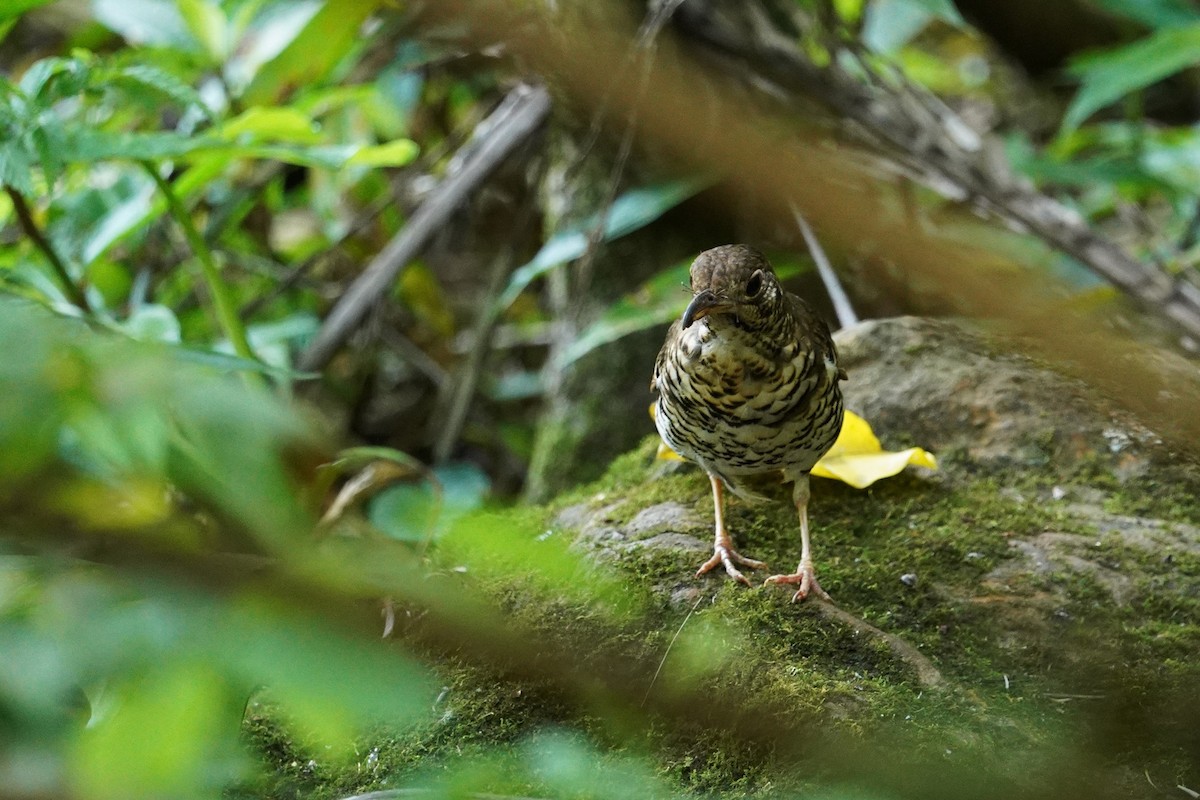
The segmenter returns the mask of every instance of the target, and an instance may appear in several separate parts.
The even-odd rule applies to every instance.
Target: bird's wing
[[[789,292],[787,296],[791,306],[792,317],[795,321],[795,340],[803,347],[807,344],[812,349],[815,362],[829,361],[840,372],[837,350],[828,326],[813,307],[801,298]]]

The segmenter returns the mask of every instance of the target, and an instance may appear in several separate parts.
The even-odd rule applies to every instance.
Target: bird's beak
[[[682,318],[682,327],[686,329],[694,322],[712,313],[727,311],[734,307],[732,303],[723,300],[710,290],[705,289],[695,295],[687,307]]]

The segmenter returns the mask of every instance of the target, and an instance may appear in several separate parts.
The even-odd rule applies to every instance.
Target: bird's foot
[[[792,602],[798,602],[804,600],[812,593],[825,601],[832,602],[830,595],[822,588],[817,580],[813,566],[810,562],[802,561],[795,574],[769,576],[764,582],[764,585],[789,584],[800,584],[792,598]]]
[[[743,556],[729,546],[718,544],[714,548],[714,555],[697,570],[696,575],[698,577],[710,571],[719,565],[723,565],[725,570],[730,577],[748,586],[752,585],[750,581],[739,571],[735,565],[739,565],[750,569],[758,569],[766,567],[765,562],[752,559]]]

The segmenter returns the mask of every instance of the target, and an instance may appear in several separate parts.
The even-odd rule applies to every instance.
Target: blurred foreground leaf
[[[1151,28],[1185,25],[1200,21],[1200,11],[1187,0],[1093,0],[1096,4],[1109,11],[1143,23]]]
[[[7,298],[0,300],[0,339],[24,343],[0,364],[0,497],[15,490],[21,478],[52,469],[57,457],[87,470],[95,479],[117,483],[138,478],[165,479],[189,494],[212,503],[243,521],[252,535],[269,541],[311,529],[312,521],[296,504],[294,485],[283,456],[283,447],[316,441],[292,412],[264,391],[250,390],[227,373],[188,363],[179,352],[163,346],[93,335],[82,322],[56,318],[31,304]],[[77,509],[80,524],[87,524],[87,505]]]
[[[383,721],[400,731],[427,718],[434,686],[424,668],[372,638],[342,630],[307,604],[281,594],[280,583],[255,576],[267,564],[310,581],[310,591],[369,592],[364,574],[320,552],[289,454],[315,441],[294,410],[223,370],[191,363],[170,346],[133,342],[10,298],[0,301],[0,338],[23,343],[0,366],[0,613],[0,711],[25,744],[15,758],[8,733],[0,733],[0,785],[52,797],[67,786],[83,797],[211,797],[250,774],[240,737],[242,708],[252,692],[264,690],[286,720],[295,739],[335,760],[345,754],[357,730]],[[90,720],[67,713],[83,690],[92,702]],[[22,547],[52,553],[63,547],[63,556],[28,559],[14,555]],[[92,553],[122,564],[113,570],[79,558]],[[226,592],[208,589],[213,582],[229,581]]]

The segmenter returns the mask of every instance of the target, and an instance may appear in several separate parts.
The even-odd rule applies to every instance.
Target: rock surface
[[[912,317],[866,321],[836,334],[840,358],[850,377],[843,386],[848,407],[870,420],[880,437],[913,441],[943,456],[961,457],[978,466],[996,470],[1049,464],[1068,469],[1084,458],[1100,457],[1125,474],[1143,472],[1156,455],[1163,456],[1161,440],[1131,416],[1108,405],[1084,384],[1040,367],[1024,356],[1003,352],[955,323]]]
[[[980,335],[950,322],[911,317],[866,321],[836,334],[839,353],[851,377],[845,386],[847,406],[869,420],[886,446],[920,445],[939,454],[942,480],[974,479],[979,470],[1019,477],[1023,468],[1078,481],[1072,471],[1084,463],[1107,488],[1168,470],[1167,480],[1178,480],[1178,470],[1159,438],[1132,416],[1107,404],[1084,384],[1041,367],[1025,357],[996,350]],[[1048,575],[1062,570],[1089,572],[1110,589],[1114,602],[1126,601],[1128,580],[1090,560],[1088,547],[1105,538],[1167,558],[1176,552],[1200,554],[1200,529],[1193,525],[1106,511],[1109,493],[1088,485],[1055,483],[1036,496],[1008,493],[1019,504],[1046,504],[1063,517],[1063,526],[1088,533],[1038,532],[1033,540],[1009,539],[1014,558],[987,579],[1000,580],[1007,575]],[[555,525],[574,532],[578,543],[602,558],[662,548],[699,553],[708,552],[712,511],[704,492],[687,504],[674,500],[647,506],[619,526],[612,521],[622,502],[609,502],[591,511],[587,503],[569,507],[558,515]]]
[[[938,453],[943,469],[932,477],[899,476],[861,493],[830,481],[814,480],[812,513],[817,570],[839,605],[788,604],[783,593],[739,587],[716,573],[696,579],[693,569],[711,553],[712,505],[705,478],[691,465],[651,464],[652,441],[614,467],[607,486],[556,513],[551,527],[597,560],[646,578],[652,593],[678,614],[695,612],[707,598],[736,628],[754,631],[754,643],[741,657],[752,663],[792,652],[796,635],[812,649],[789,667],[805,681],[828,681],[849,663],[888,686],[975,697],[980,732],[944,731],[946,737],[1003,737],[999,730],[1014,730],[1010,777],[1021,785],[1023,752],[1030,757],[1062,731],[1045,719],[1069,709],[1082,741],[1111,725],[1129,725],[1123,736],[1142,737],[1137,745],[1109,747],[1102,779],[1132,795],[1151,794],[1138,771],[1200,785],[1185,719],[1199,718],[1200,650],[1200,508],[1196,467],[1175,461],[1152,432],[1078,383],[988,345],[983,337],[948,322],[903,318],[868,322],[838,334],[838,344],[848,372],[847,405],[869,420],[887,447],[918,444]],[[800,538],[785,488],[769,491],[776,503],[730,506],[729,523],[742,553],[790,569]],[[886,693],[873,700],[857,695],[863,707],[825,700],[825,711],[840,720],[857,719]],[[840,628],[851,637],[833,650],[810,644],[829,641]],[[1093,703],[1103,697],[1114,717]],[[1002,706],[1020,700],[1020,714]]]

